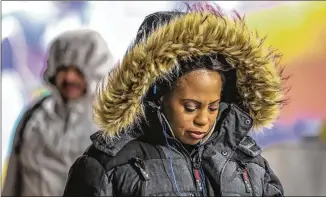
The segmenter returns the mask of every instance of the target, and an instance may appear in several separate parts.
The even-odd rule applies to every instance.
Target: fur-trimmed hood
[[[225,59],[234,69],[235,86],[241,102],[237,104],[252,116],[254,128],[269,127],[276,119],[279,113],[280,103],[282,99],[282,88],[278,62],[280,56],[272,49],[263,45],[264,39],[259,38],[256,32],[250,32],[242,17],[231,19],[215,10],[211,11],[198,10],[186,12],[162,12],[152,14],[146,17],[138,32],[135,44],[130,48],[119,65],[114,68],[108,76],[106,81],[100,86],[95,100],[93,118],[98,127],[109,136],[114,136],[137,125],[145,115],[145,98],[151,88],[161,79],[169,79],[181,65],[179,61],[207,55],[222,55]]]

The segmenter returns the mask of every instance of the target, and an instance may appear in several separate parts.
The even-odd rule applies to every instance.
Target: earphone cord
[[[181,192],[179,191],[179,187],[178,187],[174,171],[172,159],[172,153],[170,145],[167,139],[166,127],[166,123],[165,125],[164,121],[162,121],[163,129],[164,134],[167,145],[169,149],[169,153],[170,167],[172,173],[175,189],[176,187],[177,193],[180,195],[178,196],[183,196]]]

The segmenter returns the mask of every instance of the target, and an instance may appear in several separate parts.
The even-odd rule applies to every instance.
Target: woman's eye
[[[195,106],[189,106],[185,105],[184,107],[187,112],[193,112],[197,109],[196,108]]]
[[[209,107],[209,109],[212,113],[213,112],[218,110],[218,106],[211,106],[213,107]]]

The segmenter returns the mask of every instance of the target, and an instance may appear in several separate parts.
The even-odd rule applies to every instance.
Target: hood
[[[85,76],[87,81],[88,87],[88,93],[92,95],[95,91],[98,83],[113,66],[114,60],[112,55],[106,43],[106,42],[100,34],[92,30],[84,29],[75,30],[67,31],[59,35],[52,43],[48,54],[47,61],[47,67],[44,73],[43,78],[47,84],[53,87],[54,85],[54,77],[55,77],[57,68],[61,66],[76,66]]]
[[[218,8],[210,9],[192,10],[185,12],[161,12],[152,14],[146,17],[137,34],[136,43],[130,47],[120,64],[109,73],[107,80],[100,86],[95,100],[93,118],[95,122],[107,136],[116,136],[140,124],[145,115],[147,106],[145,102],[147,94],[151,91],[153,86],[163,79],[168,80],[174,76],[176,71],[182,68],[182,64],[179,64],[180,60],[186,60],[202,56],[221,55],[234,69],[234,74],[225,80],[230,81],[235,80],[234,85],[240,101],[237,105],[252,117],[254,128],[258,128],[270,126],[278,116],[283,95],[282,93],[281,74],[279,70],[279,54],[273,49],[263,45],[264,39],[259,38],[257,33],[249,30],[243,18],[239,17],[232,18],[222,15]],[[226,97],[221,101],[228,103],[232,102],[232,97]]]

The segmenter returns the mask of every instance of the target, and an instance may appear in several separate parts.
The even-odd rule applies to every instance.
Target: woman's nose
[[[209,116],[208,112],[205,111],[207,110],[204,110],[200,111],[198,115],[196,117],[194,121],[195,125],[202,127],[207,125],[208,123],[209,125]]]

